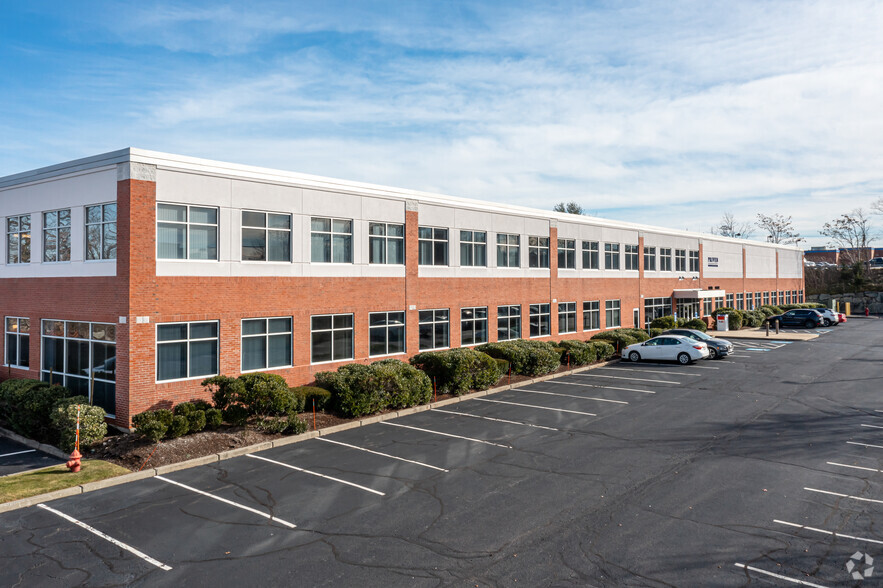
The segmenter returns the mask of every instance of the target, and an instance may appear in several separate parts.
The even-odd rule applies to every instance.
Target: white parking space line
[[[443,413],[476,418],[497,422],[519,425],[528,427],[554,431],[560,431],[560,429],[528,423],[490,417],[455,411],[439,409],[432,409],[433,411]]]
[[[41,503],[36,506],[53,513],[103,539],[113,544],[122,549],[127,551],[149,563],[165,571],[169,571],[173,568],[165,564],[122,542],[109,536],[94,528],[68,515]]]
[[[554,384],[559,385],[565,385],[585,387],[622,391],[626,391],[650,394],[655,394],[655,391],[637,389],[591,384],[584,383],[566,382],[557,379]]]
[[[865,424],[861,424],[861,427],[873,428],[878,429],[883,429],[883,426],[873,425]],[[2,456],[0,456],[0,457],[4,457]]]
[[[629,402],[625,401],[606,399],[567,394],[533,390],[522,388],[515,388],[513,391],[556,396],[572,398],[584,400],[588,400],[621,404],[629,404]]]
[[[873,468],[851,465],[846,464],[842,464],[835,462],[825,462],[830,465],[849,468],[870,471],[879,473],[883,473],[883,470]]]
[[[34,452],[37,450],[33,449],[29,449],[31,450],[26,450],[9,453],[0,455],[0,458],[8,457]]]
[[[158,479],[196,493],[255,514],[281,524],[290,528],[296,528],[296,525],[261,511],[221,497],[215,495],[181,483],[161,476],[155,476],[154,479]]]
[[[878,448],[883,449],[883,446],[856,442],[848,441],[845,443],[849,444],[873,448]]]
[[[383,492],[330,476],[308,470],[279,461],[253,454],[246,454],[246,457],[262,460],[271,463],[303,473],[344,484],[350,486],[381,496],[386,496]]]
[[[784,525],[820,533],[830,535],[836,537],[883,545],[883,541],[872,539],[853,536],[817,528],[779,520],[775,520],[772,522]]]
[[[802,580],[792,578],[779,574],[767,571],[740,563],[733,564],[738,567],[769,576],[799,585],[808,586],[816,588],[827,588],[821,585],[812,583]]]
[[[582,415],[585,416],[596,416],[598,414],[579,411],[570,410],[546,407],[534,405],[496,400],[492,400],[485,398],[475,398],[472,400],[501,404],[523,407],[550,411],[559,412]]]
[[[690,370],[691,369],[700,369],[715,370],[720,369],[719,367],[705,366],[691,366]],[[669,366],[669,364],[664,364],[656,362],[643,362],[642,365],[651,366]],[[671,368],[679,367],[681,366],[676,366],[672,365]],[[682,372],[672,372],[675,373],[684,373]]]
[[[655,383],[670,384],[681,384],[680,382],[660,380],[637,378],[633,377],[615,376],[596,374],[589,375],[581,374],[574,374],[574,377],[590,377],[605,378],[623,380],[639,381]]]
[[[438,431],[432,430],[386,421],[380,421],[382,425],[392,426],[414,430],[438,435],[461,439],[488,445],[510,449],[513,448],[510,446],[491,442],[479,439],[471,438]]]
[[[373,454],[413,464],[447,473],[449,470],[435,466],[420,462],[384,453],[353,445],[330,439],[326,437],[316,437],[317,440],[342,446]]]
[[[604,369],[622,371],[639,372],[652,373],[656,373],[668,375],[672,375],[672,372],[668,371],[655,370],[651,370],[643,368],[636,368],[614,367],[602,367],[597,369]],[[677,376],[702,377],[701,375],[697,374],[690,374],[683,372],[677,372]]]
[[[835,496],[843,498],[847,498],[860,501],[881,504],[883,504],[883,500],[879,500],[855,496],[834,492],[817,489],[806,487],[803,489],[807,491],[813,492]]]

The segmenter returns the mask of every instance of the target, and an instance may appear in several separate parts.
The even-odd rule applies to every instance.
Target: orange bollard
[[[71,459],[65,464],[68,469],[73,473],[79,472],[81,468],[81,456],[80,452],[76,449],[74,449],[70,456]]]

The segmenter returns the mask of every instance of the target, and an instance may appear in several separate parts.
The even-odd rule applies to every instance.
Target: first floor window
[[[675,270],[679,272],[685,272],[687,267],[686,262],[686,250],[680,249],[675,249]]]
[[[369,226],[369,264],[392,264],[401,265],[405,264],[404,245],[404,225],[400,224],[378,223],[371,222]]]
[[[726,294],[725,302],[725,306],[729,308],[733,308],[734,298],[733,294]]]
[[[791,291],[785,291],[785,298],[786,304],[791,304],[792,302]]]
[[[311,261],[315,263],[353,263],[353,235],[352,220],[311,217]]]
[[[487,232],[460,230],[460,266],[466,266],[487,267]]]
[[[31,218],[28,213],[27,215],[7,216],[6,230],[7,238],[7,264],[30,263],[30,238]]]
[[[765,305],[769,305],[770,303],[770,292],[766,291],[767,292],[763,292],[763,304]]]
[[[754,295],[754,301],[755,307],[760,307],[762,304],[761,299],[762,293],[760,292],[755,292]]]
[[[279,261],[286,262],[291,261],[291,215],[289,214],[242,211],[242,246],[241,257],[243,261]]]
[[[498,324],[498,331],[497,340],[501,341],[517,339],[521,338],[521,307],[518,305],[508,305],[506,306],[498,306],[497,310]]]
[[[404,353],[406,348],[405,329],[405,312],[379,312],[369,314],[369,355],[376,356]]]
[[[801,290],[799,292],[799,303],[804,303],[804,292],[805,291]]]
[[[549,268],[550,242],[548,237],[540,237],[530,236],[528,239],[529,267],[534,268]]]
[[[419,349],[422,350],[440,349],[449,347],[449,309],[434,309],[432,310],[419,310]]]
[[[354,323],[353,314],[311,315],[311,363],[317,363],[353,359],[354,355]]]
[[[583,330],[587,331],[600,329],[600,310],[599,301],[585,301],[583,304]]]
[[[530,337],[536,337],[549,336],[551,333],[551,319],[550,304],[532,304],[529,308],[530,330]]]
[[[5,322],[5,363],[9,366],[26,368],[29,367],[29,318],[6,317]]]
[[[115,385],[116,357],[115,324],[54,320],[43,320],[41,328],[42,340],[42,355],[41,376],[44,381],[65,386],[75,394],[91,398],[94,404],[100,406],[109,414],[115,414]]]
[[[247,319],[242,320],[241,361],[242,371],[256,370],[292,366],[292,320],[289,316],[279,318],[269,318]]]
[[[157,324],[157,381],[182,379],[216,375],[219,373],[219,323],[215,321]]]
[[[115,259],[117,255],[117,203],[112,203],[89,206],[85,206],[86,252],[86,260],[94,260]]]
[[[575,239],[558,239],[558,269],[575,269]]]
[[[703,316],[710,316],[712,312],[712,308],[713,300],[708,298],[704,300]]]
[[[71,217],[70,208],[43,213],[43,262],[55,262],[70,261],[71,243]]]
[[[660,248],[660,255],[659,259],[660,263],[660,271],[672,271],[672,248]]]
[[[660,317],[672,315],[672,305],[671,298],[663,297],[658,298],[646,298],[644,301],[644,305],[645,327],[649,328],[650,323],[655,319]]]
[[[508,234],[500,233],[496,235],[497,243],[497,267],[512,267],[516,268],[520,266],[520,236],[516,234]]]
[[[582,241],[582,269],[599,269],[599,243],[595,241]]]
[[[166,204],[157,204],[157,258],[165,259],[218,260],[218,209],[197,206]]]
[[[638,245],[625,245],[624,258],[625,256],[625,270],[632,270],[637,271],[639,268],[639,262]]]
[[[418,265],[431,265],[444,266],[448,265],[448,229],[442,228],[418,227]]]
[[[620,269],[620,247],[618,243],[605,243],[605,269],[613,269],[617,270]]]
[[[656,271],[656,247],[644,247],[644,271]]]
[[[744,294],[742,293],[738,293],[734,296],[736,296],[736,310],[745,310],[744,303]]]
[[[605,300],[606,322],[605,328],[621,327],[621,323],[620,300]]]
[[[461,308],[461,345],[465,346],[486,343],[488,340],[488,311],[487,307]]]
[[[568,302],[566,303],[558,303],[558,322],[559,334],[572,333],[576,332],[576,302]]]

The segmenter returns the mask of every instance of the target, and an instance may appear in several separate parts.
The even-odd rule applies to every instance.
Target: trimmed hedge
[[[614,356],[616,351],[614,346],[605,341],[597,340],[587,342],[587,343],[593,351],[597,360],[601,361],[609,359]]]
[[[665,331],[661,328],[650,327],[648,330],[648,333],[651,338],[660,335]]]
[[[203,380],[201,384],[211,393],[215,408],[225,411],[237,405],[245,410],[247,417],[252,415],[265,416],[286,414],[296,407],[297,400],[283,377],[277,374],[254,373],[240,375],[237,379],[221,375]],[[233,410],[230,414],[240,421],[241,410]],[[231,421],[225,415],[225,420]]]
[[[594,341],[606,341],[612,345],[613,345],[617,352],[629,345],[640,342],[638,338],[628,333],[617,330],[611,330],[598,333],[589,340]]]
[[[420,353],[410,359],[410,364],[425,372],[431,379],[435,379],[438,393],[461,395],[471,390],[485,390],[489,388],[499,380],[502,374],[500,366],[493,358],[486,354],[471,348],[460,348],[441,351]]]
[[[745,311],[743,314],[745,322],[748,326],[753,328],[761,326],[766,319],[766,315],[762,312],[758,310],[752,311]]]
[[[706,332],[708,327],[704,320],[700,319],[692,319],[684,323],[684,328],[692,329],[701,331]]]
[[[512,372],[519,375],[534,376],[548,374],[560,368],[560,354],[556,352],[553,343],[518,339],[516,340],[483,344],[476,349],[495,358],[504,359],[509,362]]]
[[[81,396],[63,398],[57,402],[51,412],[50,419],[53,427],[58,437],[58,447],[67,453],[74,450],[76,442],[76,428],[79,404],[79,422],[80,442],[81,446],[87,446],[102,440],[107,435],[107,425],[105,421],[106,411],[99,406],[89,405],[87,397]]]
[[[649,327],[665,330],[681,327],[686,323],[686,319],[682,318],[675,319],[673,315],[667,315],[669,316],[658,317],[652,320]]]
[[[730,307],[720,307],[714,311],[713,316],[722,315],[727,315],[729,318],[729,330],[738,330],[742,327],[744,319],[743,312]]]
[[[582,341],[574,340],[564,340],[558,343],[558,346],[564,349],[561,359],[561,364],[566,364],[568,354],[570,365],[575,366],[585,365],[593,362],[597,360],[594,350],[589,344]]]
[[[40,380],[28,379],[11,379],[0,383],[0,419],[11,429],[17,433],[29,438],[44,442],[57,443],[59,438],[50,420],[55,405],[61,400],[70,396],[70,391],[66,388],[56,385],[51,386],[47,383]]]
[[[311,411],[313,407],[314,400],[316,410],[321,411],[325,409],[330,403],[332,396],[331,392],[323,388],[312,386],[299,386],[291,389],[297,398],[302,399],[301,407],[301,411]]]
[[[431,397],[432,389],[430,379],[425,373],[410,365],[395,359],[386,359],[368,365],[358,364],[349,364],[342,366],[335,372],[320,372],[316,374],[316,380],[322,387],[331,391],[335,408],[345,417],[355,417],[374,413],[387,408],[402,408],[428,402]]]

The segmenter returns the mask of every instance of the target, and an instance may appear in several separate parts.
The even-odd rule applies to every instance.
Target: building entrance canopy
[[[673,289],[673,295],[675,299],[700,299],[721,298],[725,297],[726,293],[724,290],[704,290],[696,288],[698,289]]]

